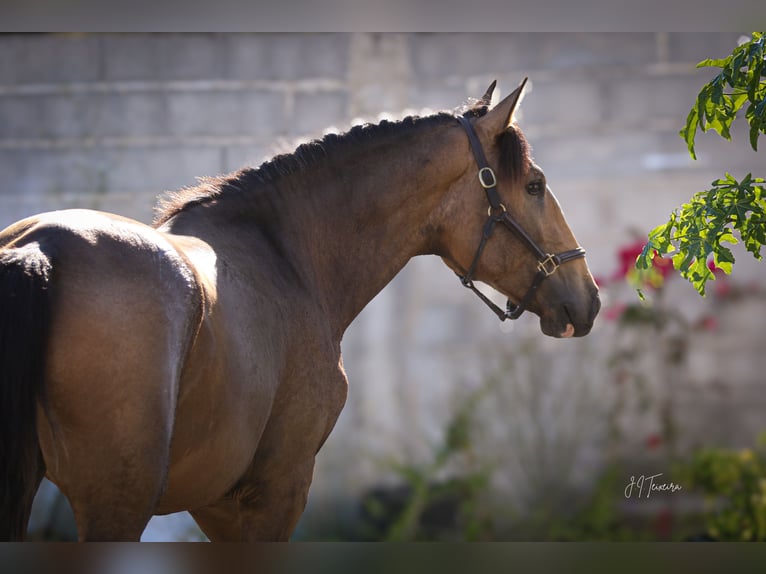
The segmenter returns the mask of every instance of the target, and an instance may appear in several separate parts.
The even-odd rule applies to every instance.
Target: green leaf
[[[744,103],[748,101],[748,97],[747,93],[742,92],[740,93],[735,93],[730,96],[731,100],[731,108],[733,113],[736,113],[740,109],[741,109]]]
[[[746,247],[757,259],[761,258],[760,251],[766,240],[766,189],[762,178],[753,178],[750,173],[739,182],[728,171],[724,177],[712,182],[710,189],[698,193],[672,213],[667,222],[654,228],[648,235],[649,240],[636,261],[637,269],[651,270],[655,253],[672,254],[673,267],[704,296],[706,281],[715,278],[706,264],[710,259],[727,274],[733,270],[734,257],[726,244],[735,244],[742,240]],[[740,110],[745,109],[745,118],[749,125],[749,139],[751,147],[756,151],[759,136],[766,133],[766,36],[760,32],[753,32],[750,40],[736,47],[727,58],[702,60],[696,67],[716,67],[722,70],[701,88],[679,134],[686,143],[690,156],[696,160],[695,139],[698,128],[704,133],[711,129],[727,140],[731,140],[731,127]]]
[[[686,141],[688,150],[691,157],[695,160],[697,159],[694,146],[696,133],[699,122],[699,114],[698,109],[695,105],[690,111],[687,117],[685,127],[678,134]]]
[[[696,66],[697,68],[708,67],[716,67],[721,68],[727,65],[729,58],[724,59],[706,59],[700,62]]]
[[[731,274],[735,259],[732,253],[728,248],[724,247],[719,244],[714,252],[714,256],[713,261],[716,267],[717,267],[724,271],[727,275]]]

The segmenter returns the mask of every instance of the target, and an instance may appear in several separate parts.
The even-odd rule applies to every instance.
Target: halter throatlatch
[[[478,179],[486,194],[489,204],[488,217],[483,227],[482,237],[472,262],[465,275],[457,274],[463,285],[471,290],[503,321],[507,319],[516,319],[521,316],[544,279],[554,274],[561,264],[585,256],[585,250],[581,247],[555,254],[546,253],[519,225],[511,216],[502,202],[497,189],[497,179],[493,170],[489,166],[479,140],[472,125],[465,116],[456,117],[467,134],[474,157],[479,168]],[[519,303],[515,304],[509,299],[504,310],[500,308],[475,287],[473,279],[478,264],[484,249],[497,223],[502,223],[522,241],[532,252],[538,260],[537,271],[529,288]]]

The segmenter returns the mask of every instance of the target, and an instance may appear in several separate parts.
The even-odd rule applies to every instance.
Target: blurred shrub
[[[766,433],[762,433],[754,449],[703,448],[696,452],[688,463],[679,463],[674,471],[678,480],[692,488],[698,489],[705,493],[707,510],[705,516],[707,534],[711,539],[729,541],[766,541]]]

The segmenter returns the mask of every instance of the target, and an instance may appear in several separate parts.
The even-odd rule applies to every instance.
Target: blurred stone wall
[[[728,170],[738,177],[750,171],[763,175],[764,160],[749,149],[742,125],[735,127],[731,144],[713,135],[698,136],[698,162],[692,161],[677,134],[700,87],[713,75],[710,69],[695,70],[698,60],[728,55],[740,36],[728,33],[563,34],[559,33],[425,34],[73,34],[0,36],[0,227],[35,212],[73,207],[101,209],[151,222],[154,199],[160,192],[194,184],[196,176],[213,175],[255,164],[327,129],[345,129],[357,122],[453,108],[480,94],[496,77],[502,97],[528,75],[532,82],[518,118],[579,241],[586,248],[593,275],[608,277],[616,270],[616,250],[660,222],[670,210]],[[417,258],[361,313],[344,338],[344,359],[351,383],[349,402],[321,456],[303,528],[308,533],[338,508],[338,500],[351,501],[371,485],[393,480],[390,461],[426,460],[461,396],[524,341],[533,341],[534,353],[559,365],[550,396],[572,397],[570,360],[586,355],[592,357],[582,374],[595,398],[574,421],[605,417],[608,373],[599,366],[613,333],[602,317],[589,339],[563,342],[544,339],[531,315],[501,330],[494,316],[459,286],[452,273],[437,258]],[[696,389],[684,395],[684,420],[702,444],[710,417],[718,422],[714,441],[742,442],[760,427],[764,405],[760,374],[766,366],[757,344],[764,305],[756,301],[744,312],[727,314],[728,329],[713,336],[703,333],[693,346],[696,359],[673,377],[700,382],[732,378],[726,357],[736,356],[736,386],[725,398]],[[584,435],[583,478],[599,460],[599,427]],[[743,254],[735,267],[739,281],[758,281],[764,270]],[[704,306],[688,286],[677,284],[675,297],[695,315]],[[730,325],[735,315],[745,323]]]

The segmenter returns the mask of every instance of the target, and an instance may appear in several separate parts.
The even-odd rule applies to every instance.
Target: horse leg
[[[171,427],[162,420],[168,418],[152,397],[146,396],[143,400],[121,397],[124,402],[119,406],[96,400],[76,418],[76,424],[61,424],[42,443],[50,477],[68,499],[73,509],[80,541],[113,540],[138,541],[152,515],[166,482]],[[117,381],[118,385],[130,386],[130,381]]]
[[[314,457],[303,464],[291,466],[289,473],[284,475],[275,475],[266,480],[262,477],[252,480],[242,479],[230,497],[218,503],[189,513],[211,541],[287,541],[292,533],[305,508],[309,489],[313,477]]]
[[[74,512],[80,540],[138,540],[152,515],[166,483],[177,390],[178,360],[168,353],[170,335],[162,329],[133,324],[142,337],[129,337],[108,321],[81,324],[87,317],[64,317],[56,325],[52,339],[46,395],[48,403],[40,433],[41,446],[49,477],[68,499]],[[66,306],[60,316],[71,313]]]
[[[224,542],[239,541],[242,539],[241,532],[241,525],[238,502],[232,498],[227,498],[217,503],[200,509],[190,511],[190,514],[203,532],[211,542]]]

